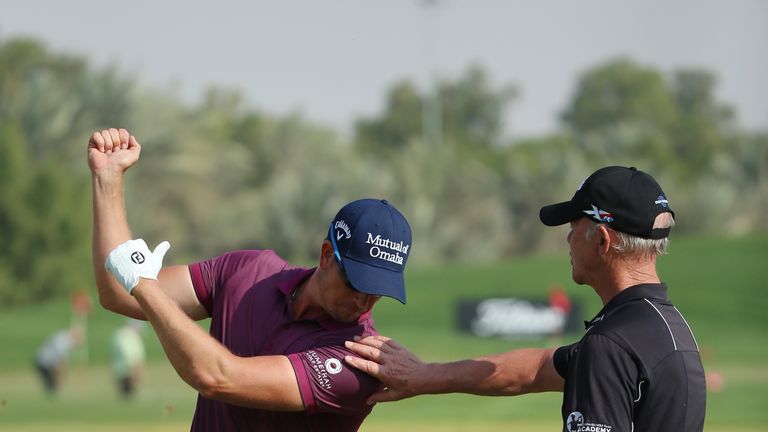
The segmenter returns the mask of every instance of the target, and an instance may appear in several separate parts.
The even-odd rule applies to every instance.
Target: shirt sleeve
[[[567,378],[568,365],[573,355],[575,349],[578,345],[578,342],[570,345],[559,347],[555,352],[553,356],[553,361],[555,368],[559,375],[563,378]]]
[[[578,344],[569,346],[560,355],[561,359],[567,359],[566,393],[563,405],[563,412],[566,431],[575,430],[609,430],[613,432],[630,432],[632,428],[632,416],[635,387],[639,374],[636,363],[628,353],[608,337],[598,334],[585,336]],[[578,422],[582,429],[569,429],[569,423]]]
[[[379,381],[364,373],[347,365],[344,361],[344,355],[355,355],[350,351],[340,346],[329,346],[316,348],[298,353],[288,355],[295,372],[305,409],[308,414],[321,413],[330,413],[352,415],[367,414],[373,408],[366,403],[368,397],[381,387]]]

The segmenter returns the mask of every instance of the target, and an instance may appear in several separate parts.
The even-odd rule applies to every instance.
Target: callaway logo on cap
[[[409,224],[402,214],[385,200],[369,199],[361,199],[345,205],[337,214],[331,223],[328,238],[331,242],[339,265],[345,271],[350,282],[355,289],[368,294],[392,297],[405,304],[406,300],[403,272],[410,252],[412,237]]]
[[[670,228],[654,229],[655,218],[661,213],[668,212],[674,214],[664,193],[656,181],[649,175],[633,167],[610,166],[599,169],[584,180],[570,201],[541,207],[540,218],[545,225],[554,226],[565,224],[586,216],[596,222],[604,223],[618,231],[648,239],[659,239],[668,237]]]

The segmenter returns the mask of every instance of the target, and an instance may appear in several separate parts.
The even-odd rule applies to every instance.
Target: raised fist
[[[94,174],[99,174],[105,172],[109,172],[121,174],[131,166],[138,160],[141,148],[139,143],[134,136],[130,135],[126,129],[118,129],[112,128],[94,132],[88,143],[88,161],[89,167]]]

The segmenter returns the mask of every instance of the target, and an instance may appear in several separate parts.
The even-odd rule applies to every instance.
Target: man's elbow
[[[288,401],[276,394],[268,398],[245,392],[243,387],[235,383],[225,381],[221,381],[209,376],[208,378],[193,378],[187,382],[203,397],[209,400],[214,400],[237,406],[248,408],[262,409],[273,411],[303,411],[304,407],[301,401],[297,402]]]
[[[223,394],[222,387],[218,381],[214,380],[198,379],[200,380],[194,380],[189,384],[197,390],[200,395],[205,398],[211,400],[217,400],[221,398]]]
[[[237,385],[233,382],[218,378],[212,375],[207,374],[192,377],[188,382],[203,397],[210,400],[216,400],[239,406],[255,408],[261,408],[258,404],[254,405],[252,401],[243,398],[238,389]]]
[[[115,299],[113,295],[109,295],[100,290],[99,293],[99,303],[103,309],[116,313],[120,313],[118,303]]]
[[[113,294],[110,294],[99,291],[99,303],[102,308],[108,311],[128,317],[144,320],[146,319],[140,309],[131,307],[131,305],[127,304],[124,299],[119,298]]]
[[[227,393],[226,389],[227,387],[225,380],[208,370],[204,370],[200,368],[193,368],[187,375],[182,377],[187,383],[200,393],[200,395],[207,399],[218,400],[224,398]]]
[[[499,376],[494,375],[490,381],[492,384],[487,394],[497,396],[514,396],[529,393],[531,392],[534,385],[534,378],[526,375],[519,375],[509,376],[501,373]]]
[[[532,393],[537,393],[542,391],[539,384],[535,378],[527,376],[520,379],[517,384],[514,388],[510,389],[512,395],[520,395]]]

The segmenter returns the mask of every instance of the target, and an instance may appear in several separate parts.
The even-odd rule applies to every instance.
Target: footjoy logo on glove
[[[131,261],[135,263],[136,264],[142,264],[145,260],[145,259],[144,255],[140,252],[136,251],[131,254]]]

